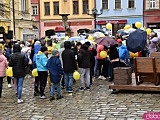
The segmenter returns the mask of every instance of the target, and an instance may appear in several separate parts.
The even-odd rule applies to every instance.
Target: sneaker
[[[103,80],[107,79],[103,76],[101,76],[101,79]]]
[[[69,90],[68,93],[73,93],[73,90]]]
[[[11,84],[8,84],[8,88],[12,88]]]
[[[55,99],[52,95],[50,98],[50,101],[55,100]]]
[[[45,95],[42,95],[41,97],[40,95],[40,99],[46,99]]]
[[[98,78],[99,79],[103,78],[102,77],[101,74]]]
[[[79,90],[80,91],[84,91],[84,87],[80,87]]]
[[[18,99],[17,102],[19,103],[23,103],[23,100],[22,99]]]
[[[59,96],[57,96],[57,100],[62,99],[64,97],[61,95]]]
[[[87,88],[85,89],[89,91],[90,89],[90,87],[85,87]]]

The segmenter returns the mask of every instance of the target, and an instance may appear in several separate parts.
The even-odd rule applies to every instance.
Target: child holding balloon
[[[6,72],[5,72],[8,65],[7,59],[6,58],[3,54],[3,51],[1,46],[0,49],[0,69],[1,67],[0,72],[0,99],[2,95],[3,79],[6,75]]]

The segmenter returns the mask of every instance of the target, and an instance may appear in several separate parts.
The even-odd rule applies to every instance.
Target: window
[[[44,2],[45,15],[50,15],[50,2]]]
[[[27,7],[25,6],[27,6],[26,1],[27,0],[21,0],[21,11],[26,12],[27,11]]]
[[[150,0],[150,8],[155,8],[155,0]]]
[[[54,15],[58,15],[59,13],[59,2],[53,2],[54,8]]]
[[[121,0],[115,0],[115,9],[121,9]]]
[[[38,11],[37,6],[32,6],[32,15],[38,15]]]
[[[79,4],[78,6],[78,1],[73,1],[73,14],[79,14],[79,6],[78,8]]]
[[[108,0],[102,0],[102,8],[104,9],[108,9]]]
[[[128,0],[128,8],[134,8],[135,7],[134,4],[134,0]]]
[[[83,0],[83,14],[87,14],[88,6],[88,0]]]

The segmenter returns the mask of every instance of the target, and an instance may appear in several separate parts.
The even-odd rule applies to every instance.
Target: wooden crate
[[[118,68],[114,68],[114,84],[117,85],[128,85],[132,83],[132,71],[131,67],[116,67]]]

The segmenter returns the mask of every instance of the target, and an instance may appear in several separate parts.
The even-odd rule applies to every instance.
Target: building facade
[[[11,20],[10,15],[11,17],[10,11],[10,7],[11,3],[10,0],[0,0],[0,42],[5,41],[8,37],[11,38],[13,37],[13,31],[11,29]],[[8,34],[9,32],[9,36]]]
[[[49,30],[53,30],[58,26],[62,26],[66,28],[64,29],[68,29],[68,28],[72,31],[74,35],[77,35],[77,30],[82,28],[86,28],[93,29],[94,27],[94,25],[93,16],[86,14],[89,12],[86,10],[91,10],[94,8],[94,4],[93,0],[40,0],[40,19],[41,33],[41,37],[46,36],[46,31]]]
[[[160,32],[160,0],[144,0],[144,25],[148,28],[150,28],[158,32]]]
[[[33,12],[31,12],[33,24],[33,30],[34,38],[38,38],[39,40],[40,36],[40,5],[39,0],[31,0],[31,6],[32,10],[31,11]]]
[[[97,19],[97,27],[105,30],[106,27],[105,27],[107,23],[112,23],[112,29],[111,31],[113,35],[115,35],[117,30],[119,29],[123,29],[123,27],[127,24],[134,28],[135,26],[135,22],[141,22],[143,25],[143,0],[97,0],[97,8],[103,8],[103,14],[98,16]]]
[[[23,40],[25,41],[29,39],[33,39],[34,38],[32,22],[31,12],[32,8],[31,10],[31,4],[30,0],[12,0],[12,2],[14,2],[12,6],[13,8],[14,6],[14,12],[12,12],[13,16],[12,23],[11,21],[13,27],[12,30],[13,28],[14,38],[16,40]]]

